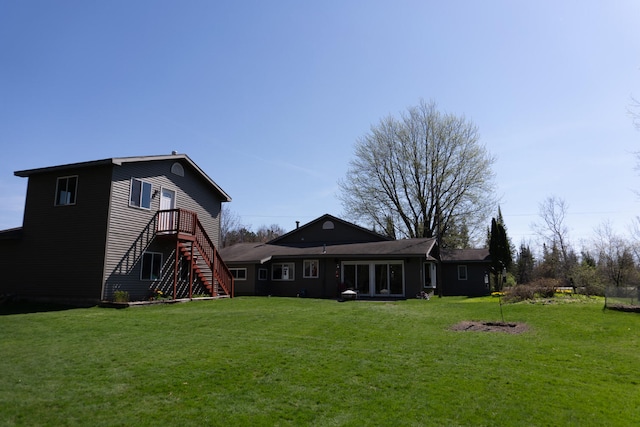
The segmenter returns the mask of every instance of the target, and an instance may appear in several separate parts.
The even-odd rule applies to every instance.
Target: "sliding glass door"
[[[348,289],[353,289],[361,296],[404,296],[404,266],[402,261],[352,261],[342,263],[342,281]]]

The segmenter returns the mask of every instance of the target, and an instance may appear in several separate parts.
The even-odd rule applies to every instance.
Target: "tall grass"
[[[453,332],[449,327],[462,320],[500,320],[498,301],[490,298],[451,298],[389,302],[338,302],[327,300],[273,298],[239,298],[195,303],[139,307],[122,310],[92,308],[0,316],[0,425],[265,425],[359,426],[364,425],[639,425],[640,421],[640,318],[637,314],[602,311],[602,301],[552,305],[516,304],[503,306],[505,321],[527,322],[530,331],[519,335],[479,332]]]

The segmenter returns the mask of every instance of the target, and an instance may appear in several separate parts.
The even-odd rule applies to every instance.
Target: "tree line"
[[[227,247],[239,243],[265,243],[282,235],[286,232],[281,226],[274,224],[269,226],[263,225],[259,227],[254,232],[251,225],[243,224],[239,215],[227,207],[227,205],[223,205],[221,215],[221,243],[222,247]]]
[[[521,243],[517,249],[510,240],[495,194],[495,176],[492,170],[495,158],[481,142],[477,126],[466,117],[440,111],[436,103],[421,101],[418,105],[408,108],[397,117],[389,115],[372,126],[368,132],[356,140],[354,154],[344,179],[339,182],[341,200],[346,218],[395,239],[426,237],[436,237],[441,248],[488,247],[492,257],[492,287],[499,290],[506,284],[527,283],[540,279],[551,279],[564,286],[581,287],[592,293],[601,293],[607,285],[640,284],[640,220],[636,221],[632,239],[616,234],[608,222],[598,226],[591,245],[577,253],[570,243],[566,221],[567,203],[559,197],[550,196],[539,205],[540,221],[532,226],[540,238],[541,246],[535,254],[528,243]],[[254,231],[231,212],[223,208],[221,226],[223,247],[240,242],[266,242],[286,233],[279,225],[263,226]],[[640,107],[636,100],[631,111],[635,125],[640,127],[637,111]],[[488,220],[497,207],[497,215]]]

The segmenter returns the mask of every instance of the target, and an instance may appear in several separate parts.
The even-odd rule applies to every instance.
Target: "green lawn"
[[[602,311],[602,299],[550,305],[523,303],[503,306],[506,322],[527,322],[530,331],[517,335],[491,332],[456,332],[448,329],[461,320],[501,320],[498,300],[490,298],[451,298],[399,301],[394,303],[274,298],[243,298],[115,309],[97,308],[10,314],[11,307],[0,306],[0,364],[0,425],[128,425],[220,425],[259,426],[288,425],[338,426],[386,425],[493,426],[640,425],[640,314]]]

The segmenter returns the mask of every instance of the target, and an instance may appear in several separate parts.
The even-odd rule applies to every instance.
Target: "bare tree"
[[[286,231],[282,227],[277,224],[273,224],[270,226],[262,226],[257,230],[256,235],[256,239],[260,242],[265,243],[274,239],[286,233]]]
[[[237,243],[246,242],[259,242],[264,243],[274,239],[282,235],[286,232],[282,227],[276,224],[269,226],[264,225],[258,228],[257,232],[251,231],[251,226],[242,225],[240,216],[228,208],[227,205],[223,205],[221,213],[221,241],[222,247],[227,247]]]
[[[348,215],[355,220],[364,222],[397,237],[432,237],[438,235],[444,237],[443,246],[447,236],[455,234],[458,229],[466,229],[472,238],[478,238],[483,233],[483,225],[496,205],[494,194],[494,175],[491,168],[495,160],[479,141],[478,128],[466,118],[439,112],[435,103],[421,101],[419,105],[407,109],[399,119],[390,116],[382,120],[356,142],[355,157],[351,162],[346,178],[339,183],[342,191],[340,198]]]
[[[533,227],[537,234],[543,238],[549,247],[555,246],[560,250],[561,260],[564,264],[568,259],[570,248],[569,249],[568,229],[566,225],[565,220],[568,210],[568,205],[565,200],[556,196],[550,196],[539,204],[539,214],[541,219],[540,223],[533,224]]]
[[[223,204],[221,211],[220,229],[221,237],[221,243],[222,247],[230,246],[233,243],[229,240],[233,232],[242,228],[241,219],[239,215],[231,210],[228,206],[228,204]]]
[[[640,265],[640,216],[636,216],[629,225],[628,230],[631,247],[637,264]]]
[[[596,237],[594,243],[598,258],[598,267],[602,272],[607,282],[616,286],[626,285],[636,281],[637,273],[635,263],[633,257],[633,248],[630,242],[614,232],[610,222],[605,222],[598,226],[595,230]]]

